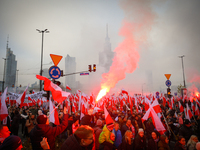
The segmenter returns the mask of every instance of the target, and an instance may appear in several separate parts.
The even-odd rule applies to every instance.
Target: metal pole
[[[44,33],[48,33],[49,31],[46,30],[48,29],[42,30],[35,29],[40,33],[42,33],[42,39],[41,52],[41,65],[40,74],[42,77],[42,70],[43,56],[43,45]],[[42,91],[42,80],[40,80],[40,91]]]
[[[179,59],[180,57],[182,61],[182,65],[183,75],[183,80],[184,86],[186,89],[185,79],[184,70],[183,57],[185,57],[184,54],[183,56],[179,56]]]
[[[4,88],[5,78],[5,70],[6,62],[6,58],[2,58],[4,59],[4,68],[3,81],[2,88],[2,92],[4,92]]]

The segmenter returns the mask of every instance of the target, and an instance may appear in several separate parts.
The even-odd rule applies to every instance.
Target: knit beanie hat
[[[11,135],[10,136],[6,138],[3,142],[3,143],[0,147],[1,150],[16,150],[21,144],[22,146],[22,142],[19,136]]]
[[[37,123],[40,124],[46,124],[47,120],[47,116],[45,115],[39,115],[37,118]]]
[[[143,132],[145,131],[141,128],[139,128],[138,133]]]

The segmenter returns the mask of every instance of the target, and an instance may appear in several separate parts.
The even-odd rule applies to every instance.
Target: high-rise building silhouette
[[[11,48],[8,48],[8,39],[7,41],[6,54],[5,69],[5,84],[4,88],[6,87],[10,87],[15,86],[16,77],[17,65],[17,61],[15,59],[15,55],[14,55],[12,50],[11,52]]]
[[[64,74],[65,74],[75,73],[76,71],[76,61],[75,57],[70,57],[68,54],[65,58],[65,69]],[[73,75],[69,75],[65,76],[65,86],[68,85],[72,90],[72,88],[76,88],[76,75],[74,74]]]
[[[108,36],[108,24],[106,27],[106,36],[105,40],[104,49],[103,51],[99,53],[99,65],[105,68],[105,72],[108,72],[110,68],[110,67],[112,64],[112,60],[114,56],[114,52],[112,52],[111,47],[110,38]]]

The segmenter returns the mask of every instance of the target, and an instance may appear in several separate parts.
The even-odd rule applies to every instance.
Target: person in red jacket
[[[37,118],[37,120],[38,124],[31,130],[30,135],[30,136],[32,147],[33,150],[43,150],[43,149],[40,144],[40,143],[44,137],[47,138],[47,143],[48,141],[51,150],[55,150],[55,138],[65,130],[68,124],[68,116],[66,111],[64,109],[64,114],[62,123],[61,124],[54,127],[52,127],[48,124],[45,123],[49,122],[47,120],[47,116],[45,115],[39,115]]]

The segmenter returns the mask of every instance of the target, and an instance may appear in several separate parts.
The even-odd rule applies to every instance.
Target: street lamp
[[[42,33],[42,40],[41,53],[41,65],[40,74],[42,77],[42,69],[43,55],[43,43],[44,33],[49,33],[48,29],[43,30],[35,29],[40,33]],[[42,91],[42,80],[40,80],[40,91]]]
[[[6,62],[6,58],[1,58],[4,59],[4,68],[3,81],[2,88],[2,92],[4,92],[4,88],[5,78],[5,70]]]
[[[184,70],[183,57],[186,57],[183,55],[178,57],[181,58],[182,62],[182,66],[183,74],[183,78],[184,88],[186,88],[185,79]]]
[[[142,97],[143,95],[143,85],[147,84],[145,83],[143,83],[142,86]]]

